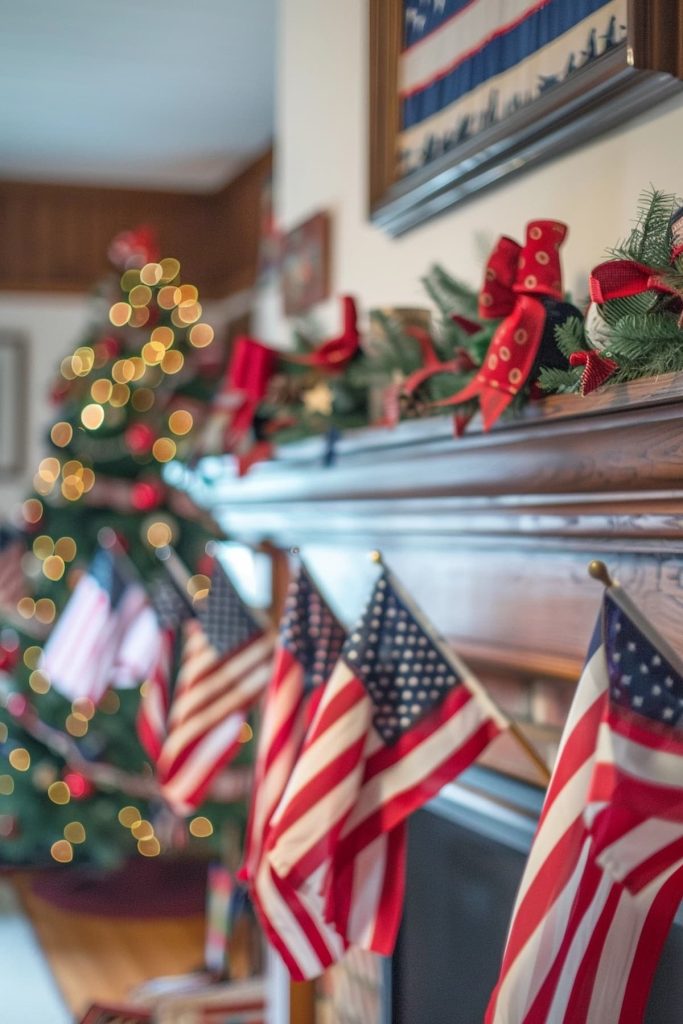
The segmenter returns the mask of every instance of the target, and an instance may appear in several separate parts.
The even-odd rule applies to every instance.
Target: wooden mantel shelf
[[[454,438],[450,416],[405,422],[392,430],[379,428],[352,431],[337,441],[333,466],[323,466],[324,440],[315,438],[281,447],[275,460],[256,465],[244,479],[237,479],[231,456],[207,457],[191,470],[175,467],[178,481],[232,533],[292,543],[329,530],[376,533],[373,518],[380,513],[386,527],[411,534],[498,533],[538,538],[559,531],[567,538],[587,535],[632,543],[667,537],[683,552],[683,382],[683,375],[673,375],[612,388],[588,397],[556,396],[528,407],[519,418],[505,421],[488,435],[475,428],[459,439]]]
[[[316,438],[282,447],[273,461],[255,465],[246,477],[237,479],[230,456],[206,457],[193,468],[169,466],[169,481],[188,490],[196,502],[209,510],[228,535],[252,545],[267,541],[284,551],[300,550],[342,617],[350,624],[361,611],[376,570],[365,554],[377,547],[436,625],[460,650],[509,710],[535,729],[561,725],[572,692],[566,683],[577,679],[600,604],[601,588],[585,573],[588,560],[601,557],[677,650],[682,648],[683,622],[683,375],[674,375],[612,388],[586,398],[559,395],[538,403],[486,434],[474,426],[462,439],[453,438],[451,416],[401,423],[395,430],[373,429],[350,432],[336,443],[334,464],[324,465],[325,440]]]

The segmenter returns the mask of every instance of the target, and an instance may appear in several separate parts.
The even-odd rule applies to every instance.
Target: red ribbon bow
[[[342,296],[342,332],[337,336],[323,342],[312,352],[305,355],[284,354],[284,358],[297,363],[318,368],[333,374],[341,370],[348,364],[358,351],[360,344],[360,336],[357,325],[357,311],[354,299],[350,296]]]
[[[635,261],[624,259],[616,259],[602,263],[592,270],[589,280],[589,292],[591,301],[601,304],[612,299],[634,296],[650,290],[675,295],[675,290],[663,280],[653,268]]]
[[[479,299],[479,315],[490,319],[504,317],[494,335],[483,363],[472,381],[457,394],[436,404],[440,406],[457,405],[477,397],[480,406],[484,429],[490,429],[527,380],[534,364],[542,340],[546,317],[545,307],[539,297],[544,296],[561,301],[563,296],[559,250],[567,234],[567,226],[557,221],[541,220],[528,223],[524,248],[508,237],[501,237],[489,258]]]
[[[252,337],[241,335],[236,338],[234,344],[223,394],[219,400],[223,404],[235,402],[233,414],[227,429],[225,441],[227,450],[231,450],[251,427],[257,407],[265,396],[268,384],[274,369],[278,353]]]

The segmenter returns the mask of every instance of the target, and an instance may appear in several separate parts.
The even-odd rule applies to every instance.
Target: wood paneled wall
[[[163,254],[180,259],[184,278],[196,284],[204,297],[222,297],[253,284],[257,273],[261,191],[272,165],[272,151],[266,152],[219,192],[205,194],[0,181],[0,290],[86,292],[107,269],[107,246],[119,231],[145,223],[156,228]]]

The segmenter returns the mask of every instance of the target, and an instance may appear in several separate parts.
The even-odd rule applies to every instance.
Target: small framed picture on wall
[[[20,473],[24,467],[26,440],[25,419],[26,415],[27,355],[26,339],[20,332],[0,329],[0,476],[11,476]]]
[[[322,211],[296,227],[285,235],[282,263],[282,287],[285,315],[294,316],[305,313],[315,304],[327,298],[330,293],[330,216]]]

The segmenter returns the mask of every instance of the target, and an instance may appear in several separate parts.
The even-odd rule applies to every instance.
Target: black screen
[[[409,825],[408,874],[403,922],[392,964],[392,1024],[480,1024],[497,977],[515,896],[527,855],[427,810],[415,813]],[[646,1024],[682,1024],[683,1016],[683,927],[675,924],[663,955],[652,990]]]

